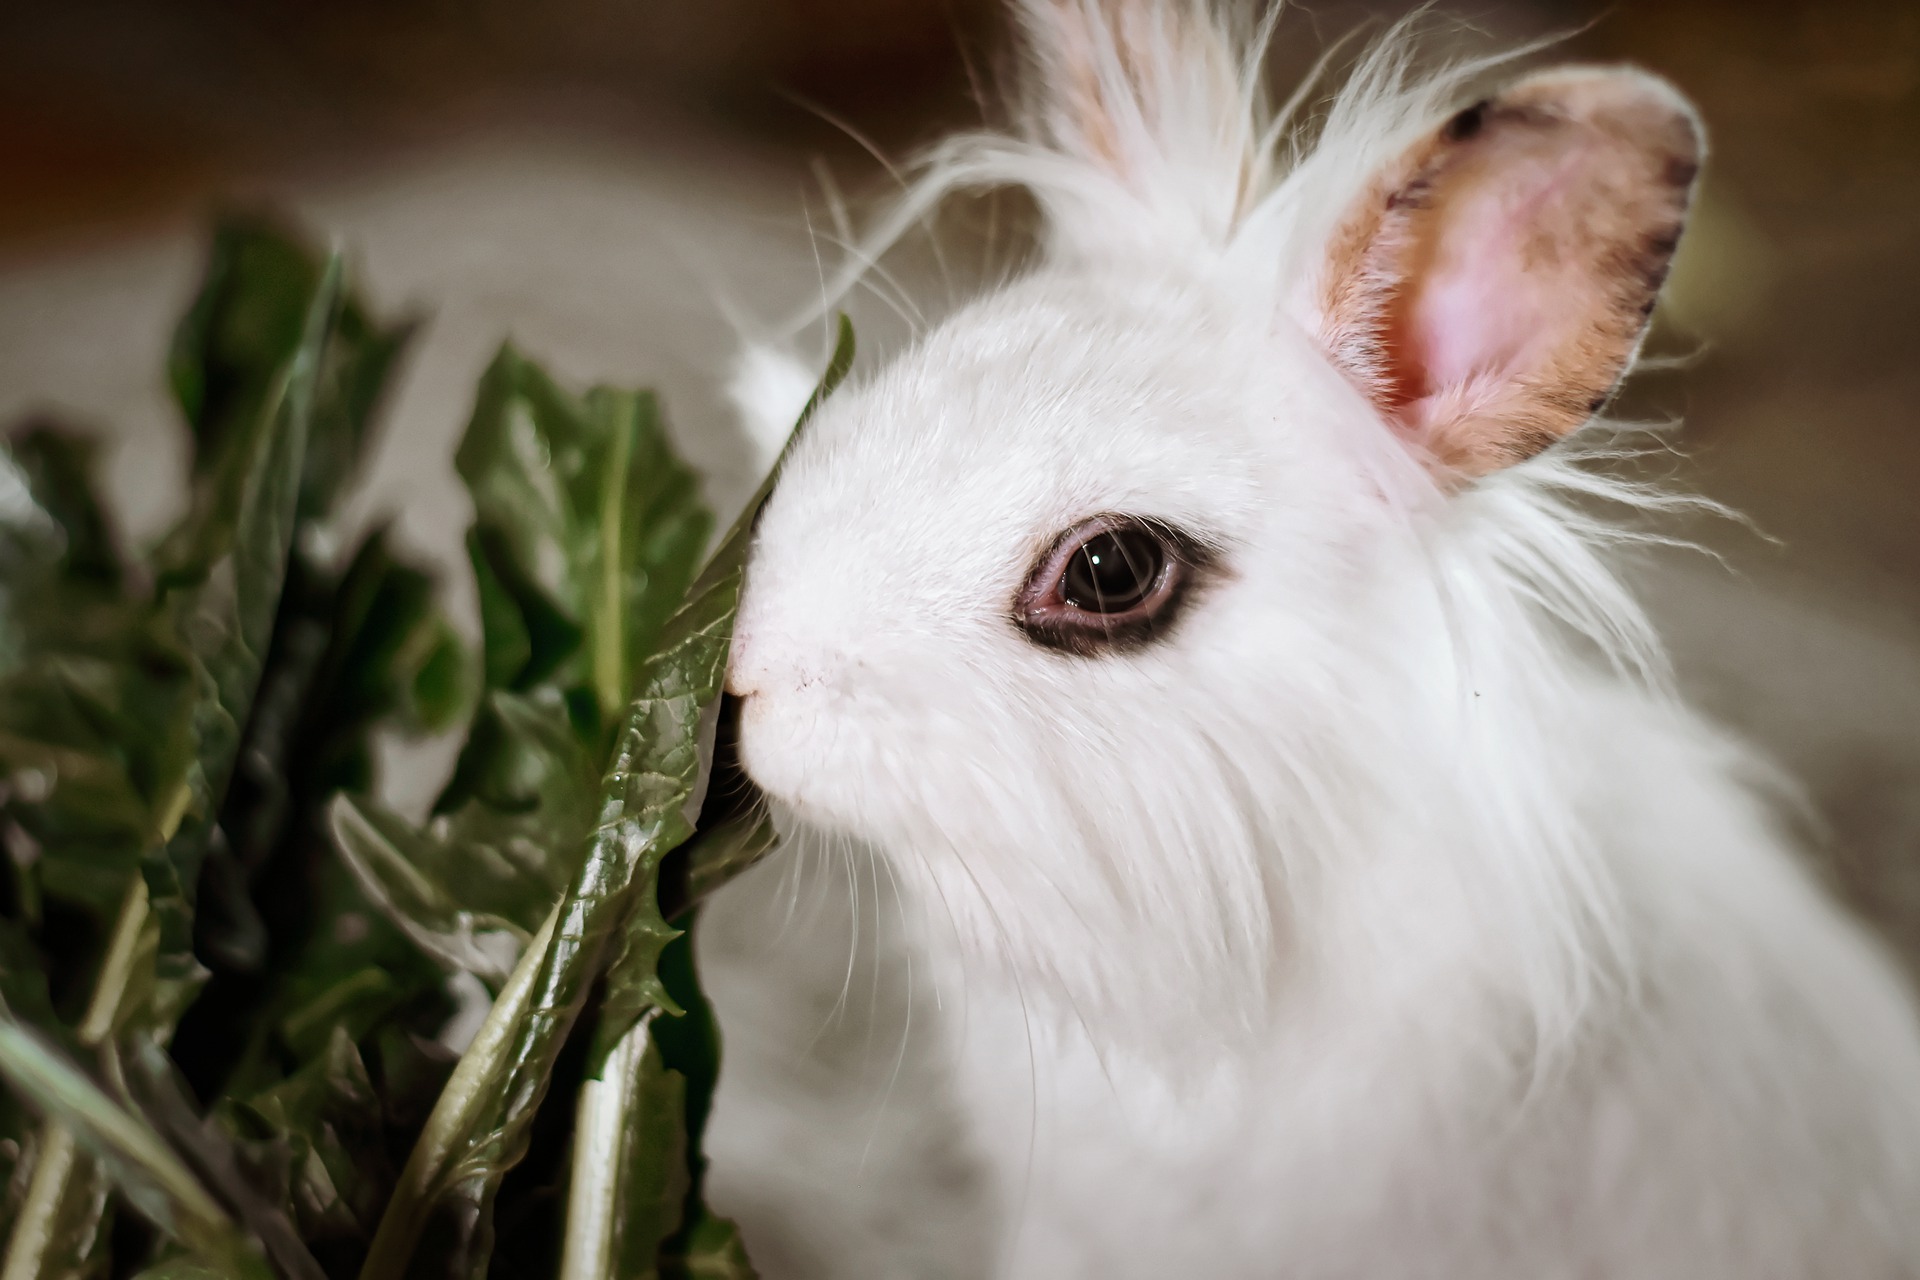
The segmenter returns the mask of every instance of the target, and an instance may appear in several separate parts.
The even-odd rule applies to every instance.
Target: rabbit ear
[[[1705,144],[1696,116],[1674,89],[1652,76],[1626,69],[1562,69],[1525,77],[1503,93],[1460,112],[1389,165],[1345,216],[1330,244],[1319,299],[1321,337],[1331,355],[1382,411],[1452,477],[1477,477],[1528,457],[1585,423],[1605,402],[1637,349],[1684,223]]]
[[[1191,178],[1209,171],[1234,185],[1248,158],[1246,69],[1231,36],[1204,0],[1024,0],[1019,6],[1038,74],[1029,106],[1037,130],[1058,151],[1085,160],[1143,196],[1178,173]]]

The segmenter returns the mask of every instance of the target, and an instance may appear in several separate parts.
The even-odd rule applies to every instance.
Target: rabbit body
[[[1487,997],[1473,912],[1451,911],[1408,865],[1432,854],[1432,832],[1405,830],[1401,869],[1384,862],[1325,889],[1323,925],[1340,934],[1285,991],[1271,1026],[1240,1041],[1202,1036],[1142,1053],[1093,1041],[1068,1009],[1005,982],[969,987],[958,1077],[975,1141],[992,1171],[1011,1276],[1560,1277],[1890,1277],[1919,1275],[1920,1074],[1910,1001],[1881,954],[1821,896],[1755,803],[1735,752],[1708,729],[1627,693],[1594,687],[1586,724],[1568,733],[1594,769],[1583,803],[1596,818],[1596,852],[1618,868],[1638,958],[1633,989],[1598,996],[1561,1061],[1544,1068],[1513,1049],[1516,1012]]]
[[[1411,81],[1390,49],[1362,67],[1313,146],[1282,162],[1231,40],[1197,4],[1033,0],[1042,85],[1028,135],[971,139],[936,156],[927,189],[1011,181],[1036,193],[1049,227],[1041,261],[828,401],[791,448],[757,530],[730,663],[744,765],[794,828],[876,848],[908,899],[1001,1229],[983,1264],[1008,1277],[1895,1277],[1920,1273],[1920,1024],[1895,970],[1799,867],[1759,766],[1661,690],[1656,643],[1608,564],[1624,533],[1575,499],[1659,500],[1548,445],[1588,422],[1632,358],[1691,197],[1700,127],[1671,88],[1628,70],[1542,72],[1448,118],[1457,80]]]

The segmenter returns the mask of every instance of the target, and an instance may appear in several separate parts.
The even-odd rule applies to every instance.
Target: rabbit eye
[[[1192,541],[1160,523],[1122,516],[1106,515],[1087,520],[1062,534],[1036,564],[1016,602],[1014,619],[1028,638],[1043,646],[1086,655],[1110,647],[1133,647],[1155,638],[1169,623],[1198,558]]]
[[[1060,581],[1060,596],[1067,606],[1101,615],[1120,615],[1136,608],[1152,594],[1164,575],[1169,556],[1161,542],[1151,532],[1134,526],[1101,531],[1079,543],[1068,557]]]

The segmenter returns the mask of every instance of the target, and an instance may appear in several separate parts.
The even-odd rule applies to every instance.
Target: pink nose
[[[747,697],[757,691],[761,673],[752,667],[752,647],[749,634],[737,629],[730,645],[728,662],[723,686],[726,693],[736,697]]]
[[[815,686],[821,683],[829,669],[824,662],[825,655],[815,651],[805,658],[798,657],[780,633],[767,633],[773,643],[757,642],[749,633],[737,633],[731,648],[724,683],[725,692],[742,699],[763,693],[774,696]]]
[[[725,692],[744,699],[771,687],[778,687],[785,683],[782,677],[789,675],[790,664],[782,657],[779,633],[756,632],[752,626],[737,626],[731,643],[724,683]],[[766,642],[770,637],[776,642],[770,645]]]

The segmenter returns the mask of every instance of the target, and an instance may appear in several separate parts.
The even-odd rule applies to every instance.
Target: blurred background
[[[423,318],[355,518],[396,517],[401,541],[444,564],[453,608],[472,619],[459,542],[470,512],[449,464],[479,369],[507,335],[568,379],[660,386],[682,442],[724,510],[753,480],[718,393],[735,337],[803,306],[839,252],[839,192],[858,213],[890,188],[887,166],[950,127],[975,123],[1006,77],[1008,37],[995,0],[702,0],[13,0],[0,7],[0,419],[51,409],[100,430],[130,538],[155,533],[181,504],[185,444],[161,385],[165,342],[197,276],[207,214],[221,203],[267,204],[346,246],[364,288],[384,310]],[[1909,0],[1510,0],[1446,8],[1472,25],[1449,38],[1485,42],[1568,32],[1566,56],[1636,62],[1671,77],[1701,106],[1714,142],[1702,206],[1683,249],[1652,348],[1672,360],[1636,378],[1625,407],[1634,417],[1685,423],[1662,470],[1751,518],[1702,520],[1685,531],[1716,553],[1662,556],[1641,571],[1689,689],[1716,714],[1750,733],[1804,783],[1834,883],[1913,961],[1920,962],[1920,319],[1920,6]],[[732,1051],[728,1089],[739,1095],[757,1054],[787,1071],[803,1055],[823,1079],[883,1078],[897,1055],[883,1034],[874,1069],[854,1029],[817,1029],[842,981],[845,924],[828,905],[823,930],[843,937],[819,965],[822,1000],[758,999],[746,986],[765,935],[746,906],[716,920],[707,945]],[[895,265],[902,284],[936,314],[972,278],[1018,260],[1018,206],[1003,218],[976,207]],[[1407,6],[1321,0],[1284,16],[1276,62],[1283,75],[1355,25],[1398,18]],[[795,1128],[793,1168],[887,1177],[887,1132],[935,1122],[871,1106],[872,1135],[835,1155]],[[386,789],[405,808],[422,809],[445,757],[396,749]],[[886,346],[908,327],[886,300],[858,300],[863,347]],[[802,1258],[811,1237],[849,1224],[770,1224],[749,1238]],[[899,1012],[880,984],[851,1022],[870,1028]],[[715,1149],[767,1139],[723,1123]]]

